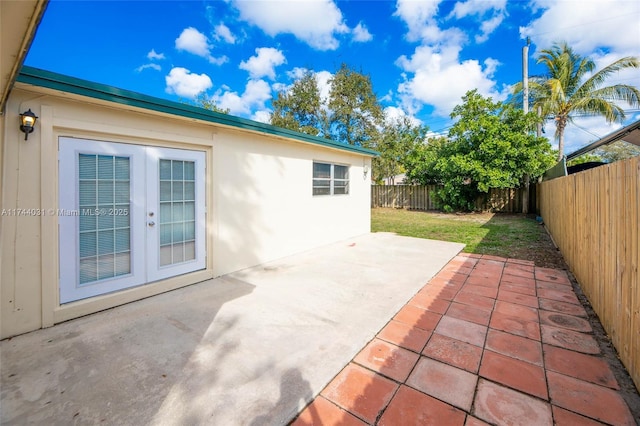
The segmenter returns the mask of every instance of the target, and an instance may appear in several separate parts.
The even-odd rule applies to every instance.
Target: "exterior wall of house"
[[[1,189],[3,214],[0,218],[0,337],[4,338],[201,281],[333,242],[370,232],[370,174],[371,160],[370,156],[281,137],[160,113],[19,83],[12,92],[0,128],[4,145]],[[58,218],[54,212],[58,207],[58,141],[59,137],[67,137],[204,151],[206,156],[207,252],[206,269],[113,293],[64,304],[59,304],[58,261],[59,252]],[[350,165],[349,195],[312,196],[312,165],[314,160]],[[27,142],[18,128],[18,114],[29,108],[40,118]]]

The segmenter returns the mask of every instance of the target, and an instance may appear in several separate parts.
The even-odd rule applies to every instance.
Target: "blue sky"
[[[528,35],[531,39],[529,68],[531,76],[544,71],[536,65],[537,50],[550,47],[554,41],[566,40],[578,53],[592,57],[601,66],[627,55],[640,56],[640,2],[636,0],[562,1],[540,0],[380,1],[292,0],[142,1],[69,1],[51,0],[24,64],[170,100],[192,102],[199,93],[237,116],[268,122],[271,98],[289,86],[305,67],[316,72],[322,93],[329,93],[329,80],[342,62],[371,76],[374,88],[389,117],[409,115],[439,134],[451,126],[450,112],[467,90],[477,88],[483,95],[504,101],[512,85],[522,77],[522,48]],[[567,128],[567,153],[620,127],[620,123],[609,127],[602,118],[581,118]],[[640,69],[618,74],[612,81],[640,86]],[[640,118],[640,112],[625,105],[627,123]],[[553,139],[554,126],[548,123],[545,134]]]

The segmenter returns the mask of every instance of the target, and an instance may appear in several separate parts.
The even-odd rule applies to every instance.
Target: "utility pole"
[[[529,98],[528,71],[528,54],[530,42],[530,38],[528,37],[525,45],[522,50],[522,57],[523,79],[523,111],[525,115],[529,112]],[[522,210],[523,214],[528,214],[529,206],[529,195],[530,177],[527,172],[524,176],[524,189],[522,203]]]

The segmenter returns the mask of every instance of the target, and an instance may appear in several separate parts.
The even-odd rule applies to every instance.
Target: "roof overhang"
[[[0,114],[3,114],[7,99],[23,63],[42,17],[48,4],[48,0],[0,0]]]
[[[640,146],[640,120],[637,121],[614,132],[566,156],[567,161],[589,152],[605,145],[620,141],[628,142],[637,146]]]
[[[300,142],[371,157],[375,157],[380,154],[373,150],[358,146],[350,145],[319,137],[313,136],[263,123],[213,111],[191,105],[166,100],[110,86],[31,67],[24,66],[20,72],[16,81],[22,84],[45,88],[63,94],[70,94],[105,102],[118,104],[125,108],[143,110],[215,124],[220,126],[264,134]]]

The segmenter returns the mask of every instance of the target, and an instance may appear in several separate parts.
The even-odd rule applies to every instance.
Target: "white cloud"
[[[229,109],[230,113],[234,115],[240,115],[249,116],[253,110],[264,110],[266,101],[271,99],[271,89],[266,81],[262,80],[249,80],[246,85],[244,93],[240,94],[238,92],[218,90],[211,99],[222,109]]]
[[[373,39],[373,35],[368,31],[367,27],[362,24],[363,23],[358,23],[358,25],[352,30],[353,40],[353,41],[358,42],[367,42],[372,40]]]
[[[415,126],[422,125],[422,121],[413,116],[408,114],[403,108],[394,106],[389,106],[384,108],[385,120],[389,123],[393,124],[404,117],[408,117],[411,123]]]
[[[267,110],[260,110],[256,112],[252,115],[251,119],[256,121],[269,124],[270,123],[271,115],[271,111]]]
[[[478,15],[479,16],[483,15],[488,12],[494,10],[504,10],[506,7],[506,0],[469,0],[462,2],[457,2],[452,10],[451,15],[459,19],[468,16]]]
[[[158,53],[153,49],[147,54],[147,58],[150,60],[163,60],[165,59],[165,55],[162,53]]]
[[[262,77],[267,77],[273,80],[275,79],[275,67],[287,62],[280,49],[262,47],[262,48],[255,48],[256,55],[251,57],[246,61],[242,61],[238,68],[248,71],[252,79],[258,79]]]
[[[216,25],[214,29],[214,36],[216,40],[223,40],[230,44],[234,44],[236,41],[236,37],[232,34],[230,30],[224,23],[219,23],[221,24]]]
[[[529,36],[539,49],[550,48],[555,41],[566,41],[578,53],[582,55],[588,55],[600,48],[605,48],[619,53],[620,56],[635,55],[640,54],[640,26],[637,19],[640,14],[640,2],[625,0],[611,0],[587,1],[578,3],[570,1],[531,0],[532,6],[544,10],[541,16],[524,27],[520,27],[520,34],[522,38]]]
[[[462,2],[457,2],[449,16],[459,19],[471,16],[479,19],[481,23],[480,27],[481,33],[475,36],[476,43],[482,43],[487,41],[491,33],[500,25],[507,15],[506,10],[506,0],[469,0]],[[491,13],[491,17],[487,16]]]
[[[175,45],[176,49],[185,51],[207,59],[211,64],[220,65],[226,62],[229,59],[225,56],[218,58],[213,57],[211,53],[212,46],[206,36],[193,27],[185,28],[180,35],[175,41]]]
[[[421,41],[424,43],[436,43],[461,44],[466,40],[466,36],[463,31],[454,27],[445,29],[441,29],[437,22],[439,4],[443,0],[428,0],[424,1],[406,0],[397,0],[396,9],[394,16],[399,16],[406,24],[409,30],[405,37],[410,41]]]
[[[207,90],[212,87],[212,80],[205,74],[196,74],[192,73],[187,69],[180,67],[174,67],[165,78],[166,86],[166,92],[171,94],[173,93],[179,96],[191,98],[195,98],[199,94]]]
[[[153,63],[148,63],[150,64],[145,64],[137,68],[136,69],[137,72],[140,72],[146,69],[153,69],[157,71],[161,71],[161,66],[157,64]]]
[[[274,36],[281,34],[292,34],[302,41],[319,50],[335,50],[340,45],[335,35],[349,32],[349,28],[345,25],[341,11],[332,0],[305,0],[273,3],[269,1],[248,1],[234,0],[233,4],[239,11],[242,19],[262,29],[267,35]]]
[[[482,96],[490,96],[495,100],[505,100],[509,92],[508,86],[498,90],[492,76],[500,62],[490,58],[486,59],[482,64],[476,60],[459,61],[459,46],[453,46],[438,48],[423,45],[416,48],[414,54],[409,58],[403,56],[398,59],[397,64],[405,71],[413,75],[409,77],[405,76],[405,81],[399,85],[398,90],[404,102],[404,107],[411,111],[419,109],[425,104],[433,106],[435,115],[448,116],[456,105],[460,104],[462,96],[469,90],[477,89]]]

